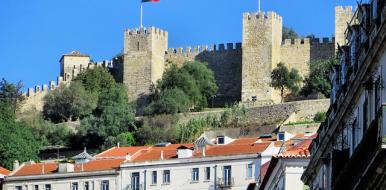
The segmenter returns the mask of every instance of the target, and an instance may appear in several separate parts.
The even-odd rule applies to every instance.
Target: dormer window
[[[218,136],[217,139],[217,144],[225,144],[225,137],[223,136]]]
[[[278,140],[280,141],[284,141],[285,140],[285,136],[284,132],[279,132],[278,135]]]

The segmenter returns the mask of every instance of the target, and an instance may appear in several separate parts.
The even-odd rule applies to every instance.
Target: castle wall
[[[319,38],[315,38],[311,43],[311,61],[318,60],[322,60],[329,59],[333,57],[335,57],[335,38],[331,38],[333,39],[331,40],[328,38],[323,38],[321,42]]]
[[[311,47],[310,40],[308,39],[295,39],[293,40],[289,39],[285,39],[283,44],[281,47],[281,62],[285,64],[288,68],[293,69],[291,68],[297,69],[302,76],[308,76],[309,74],[310,69],[309,65],[311,58]]]
[[[256,102],[260,104],[273,104],[277,99],[274,95],[274,89],[270,87],[271,79],[270,75],[272,70],[280,60],[280,38],[275,37],[274,34],[278,34],[282,29],[282,18],[278,15],[276,13],[270,12],[266,15],[260,11],[258,14],[254,13],[250,14],[246,12],[243,16],[243,36],[242,59],[242,102]]]
[[[338,7],[335,7],[335,40],[336,44],[335,49],[339,46],[336,45],[338,44],[341,46],[346,44],[346,42],[345,35],[344,35],[347,28],[347,24],[350,23],[350,22],[353,17],[354,12],[351,6],[344,7],[340,6],[336,6]]]
[[[190,48],[186,48],[185,51],[181,48],[175,49],[169,49],[165,56],[166,58],[166,62],[168,65],[172,64],[176,64],[181,66],[185,63],[195,61],[205,62],[208,63],[208,67],[214,72],[215,79],[219,89],[217,93],[213,99],[213,105],[218,106],[223,106],[227,104],[231,104],[237,102],[241,100],[241,72],[242,56],[241,43],[229,43],[225,46],[224,44],[217,45],[213,45],[208,48],[208,46],[194,47],[193,50]]]

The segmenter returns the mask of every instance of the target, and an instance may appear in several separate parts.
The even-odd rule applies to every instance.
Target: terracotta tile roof
[[[143,146],[134,146],[132,147],[114,147],[103,152],[95,156],[97,158],[107,158],[120,157],[124,157],[129,154],[130,155],[132,155],[138,151],[142,149],[145,149],[149,147]]]
[[[240,145],[236,144],[236,145],[231,144],[225,145],[221,145],[209,147],[206,150],[206,156],[227,156],[232,155],[249,154],[260,153],[267,149],[267,147],[271,144],[269,143],[258,143],[256,144],[244,144]],[[203,156],[202,155],[202,151],[198,152],[193,156],[198,157]]]
[[[5,175],[6,176],[10,174],[12,172],[2,167],[0,167],[0,175]]]
[[[93,171],[110,170],[115,169],[119,167],[121,163],[122,163],[126,160],[124,159],[102,159],[100,160],[92,160],[88,162],[83,164],[83,171],[82,168],[82,164],[75,164],[74,168],[75,172],[88,171]]]
[[[236,139],[232,142],[228,144],[232,145],[237,145],[248,144],[252,144],[259,140],[259,138],[255,137],[257,138],[248,138]]]
[[[311,139],[306,139],[308,140],[303,140],[303,141],[291,147],[287,147],[287,150],[282,153],[279,154],[275,157],[284,158],[306,158],[310,157],[310,153],[308,149],[312,141]]]
[[[11,175],[16,176],[22,176],[33,175],[50,174],[55,172],[58,168],[57,163],[27,163],[23,165],[13,174]]]

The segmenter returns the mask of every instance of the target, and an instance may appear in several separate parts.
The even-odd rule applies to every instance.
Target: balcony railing
[[[143,190],[144,189],[142,184],[132,185],[133,184],[129,185],[128,184],[127,190]]]
[[[230,187],[234,186],[235,182],[234,184],[234,178],[218,178],[217,183],[220,188],[223,187]]]

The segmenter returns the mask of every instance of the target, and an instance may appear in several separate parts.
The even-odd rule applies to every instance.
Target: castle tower
[[[73,51],[69,53],[62,56],[59,62],[60,62],[60,75],[63,79],[65,81],[70,81],[78,75],[82,70],[87,68],[90,62],[90,56],[83,54],[78,51]]]
[[[143,28],[139,29],[125,31],[124,46],[124,54],[122,78],[122,82],[127,86],[128,90],[129,100],[134,100],[143,98],[149,94],[151,86],[161,79],[165,68],[165,53],[168,47],[168,32],[152,27],[147,29]]]
[[[341,45],[341,46],[346,44],[345,34],[346,28],[347,30],[347,25],[351,20],[353,17],[354,12],[353,11],[352,7],[350,6],[345,7],[345,8],[341,6],[337,6],[336,8],[335,6],[335,49],[337,49],[337,44]]]
[[[282,39],[282,18],[274,12],[270,12],[266,15],[262,12],[257,13],[244,13],[243,18],[243,31],[242,54],[242,102],[256,102],[259,104],[270,104],[277,100],[273,89],[270,85],[271,79],[271,72],[277,65],[280,61],[280,50]]]

